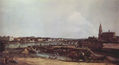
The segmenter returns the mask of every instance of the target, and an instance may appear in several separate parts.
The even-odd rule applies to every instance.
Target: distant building
[[[100,23],[99,30],[98,38],[100,41],[107,42],[119,42],[119,36],[116,36],[115,32],[111,32],[110,29],[108,32],[104,32],[102,31],[102,27]]]
[[[0,36],[0,41],[13,41],[14,39],[14,37],[6,36]]]
[[[93,50],[97,49],[101,49],[103,46],[102,47],[102,42],[100,41],[95,37],[89,37],[88,39],[80,40],[78,46],[81,47],[85,47],[89,48]]]

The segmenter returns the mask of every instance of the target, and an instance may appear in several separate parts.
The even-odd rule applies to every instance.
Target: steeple
[[[99,34],[102,33],[102,25],[100,23],[99,30]]]
[[[99,28],[99,32],[98,37],[100,39],[102,31],[102,25],[100,24]]]

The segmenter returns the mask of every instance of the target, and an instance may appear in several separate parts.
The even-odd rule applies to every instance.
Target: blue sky
[[[30,36],[49,37],[54,37],[73,38],[85,38],[89,36],[97,36],[98,34],[98,29],[100,22],[103,26],[103,30],[107,32],[109,28],[111,31],[115,31],[117,34],[118,35],[119,33],[117,29],[119,22],[119,0],[0,0],[0,35],[21,36]]]

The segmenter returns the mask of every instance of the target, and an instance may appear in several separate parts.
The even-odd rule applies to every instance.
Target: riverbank
[[[67,62],[55,60],[51,59],[41,58],[16,58],[16,59],[18,62],[19,63],[15,65],[116,65],[114,64],[110,64],[108,63],[109,64],[103,63],[90,63],[80,62],[82,63],[74,62]]]

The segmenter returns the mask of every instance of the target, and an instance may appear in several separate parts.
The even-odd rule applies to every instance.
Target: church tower
[[[100,23],[99,30],[98,39],[102,38],[101,37],[102,31],[102,25]]]

